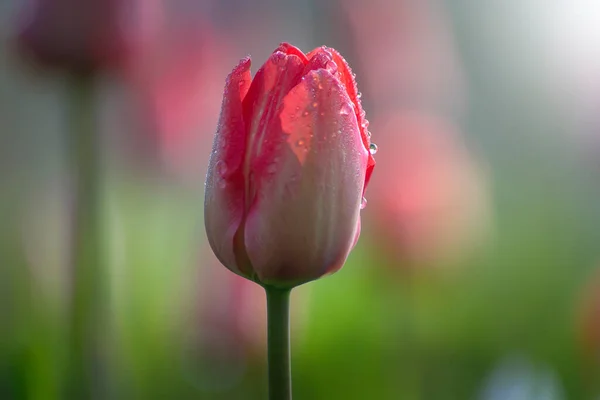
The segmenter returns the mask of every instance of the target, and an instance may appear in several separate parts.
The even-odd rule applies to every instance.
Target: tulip
[[[17,37],[19,48],[39,64],[68,70],[74,72],[88,72],[122,65],[147,38],[156,24],[159,13],[155,4],[145,0],[108,0],[96,1],[74,0],[30,0],[28,5],[22,11],[17,26]]]
[[[141,151],[140,156],[150,156],[150,162],[158,162],[161,168],[166,168],[170,175],[183,179],[193,179],[194,185],[197,184],[198,171],[205,171],[212,142],[207,140],[209,133],[211,137],[218,118],[222,93],[221,76],[231,46],[225,38],[198,17],[194,17],[194,27],[176,18],[174,27],[165,30],[152,45],[147,47],[129,63],[123,74],[128,88],[134,97],[132,104],[134,110],[139,113],[136,119],[142,122],[136,127],[134,151]],[[199,149],[202,156],[198,157]]]
[[[407,268],[461,265],[485,245],[491,234],[492,220],[488,179],[485,166],[465,144],[459,129],[447,119],[431,112],[399,110],[390,115],[378,117],[372,124],[377,127],[379,140],[388,151],[379,158],[379,165],[385,165],[384,171],[385,179],[375,182],[370,189],[370,201],[374,211],[364,223],[379,234],[381,248],[399,264]]]
[[[18,49],[38,66],[56,68],[66,73],[67,103],[69,121],[64,140],[72,187],[71,225],[68,262],[71,274],[70,278],[66,360],[67,360],[63,398],[106,398],[104,383],[110,372],[102,350],[106,344],[104,330],[108,314],[106,296],[107,282],[102,258],[101,233],[102,218],[101,201],[101,185],[103,169],[100,132],[96,117],[96,76],[99,71],[123,66],[142,45],[154,28],[159,9],[147,0],[30,0],[17,23],[16,37]]]
[[[210,246],[220,262],[233,272],[261,284],[265,288],[267,300],[267,317],[269,396],[271,400],[291,400],[291,380],[289,339],[289,298],[291,288],[340,269],[358,238],[360,229],[360,210],[365,204],[364,193],[375,164],[372,154],[376,148],[371,143],[366,121],[352,72],[343,57],[333,49],[321,46],[306,55],[291,45],[282,43],[252,79],[250,75],[250,58],[243,59],[227,78],[219,123],[215,136],[206,180],[205,201],[205,224]]]
[[[227,78],[221,112],[206,179],[205,200],[205,224],[210,245],[221,263],[234,272],[265,286],[290,288],[339,270],[358,238],[360,230],[360,210],[365,204],[364,193],[375,164],[373,157],[375,146],[371,143],[366,121],[352,72],[343,57],[333,49],[321,46],[306,55],[293,46],[285,43],[278,47],[252,79],[250,73],[250,58],[243,59]]]

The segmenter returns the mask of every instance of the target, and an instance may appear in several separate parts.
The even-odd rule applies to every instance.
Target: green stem
[[[271,287],[266,287],[268,323],[268,366],[269,400],[292,400],[291,381],[290,333],[289,326],[289,302],[291,289],[279,289]]]
[[[67,398],[88,399],[102,398],[101,389],[103,385],[102,353],[100,343],[105,325],[103,319],[103,279],[100,261],[100,177],[101,169],[99,153],[99,138],[95,116],[94,76],[90,74],[70,75],[68,83],[69,99],[68,110],[70,122],[67,139],[69,163],[69,172],[72,178],[73,190],[73,199],[71,243],[71,290],[69,324]]]

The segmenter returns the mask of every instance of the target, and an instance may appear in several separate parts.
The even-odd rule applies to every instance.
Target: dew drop
[[[309,115],[309,112],[305,110],[302,115],[306,117],[307,116]]]
[[[352,109],[350,103],[343,103],[340,110],[340,114],[343,115],[349,115],[351,112],[352,114]]]
[[[362,122],[361,126],[363,129],[367,129],[369,125],[369,121],[365,119],[363,123]]]
[[[361,201],[360,208],[361,210],[365,208],[367,204],[367,200],[364,196]]]
[[[337,64],[336,63],[332,61],[328,61],[325,66],[325,69],[328,71],[333,75],[337,72],[338,68]]]
[[[323,111],[319,113],[321,114],[319,115],[324,116],[325,114],[325,112]]]
[[[362,93],[360,92],[358,92],[356,96],[357,99],[360,99],[362,97]]]
[[[215,167],[217,174],[222,177],[227,173],[227,165],[224,160],[220,160],[216,163]]]
[[[318,103],[317,102],[313,102],[312,105],[315,109],[318,105]]]
[[[371,155],[375,155],[376,154],[378,150],[378,146],[374,143],[371,143],[369,147],[369,151]]]
[[[225,177],[226,174],[228,169],[227,165],[224,160],[219,160],[215,166],[216,177],[215,175],[215,177],[217,185],[222,189],[226,187],[227,183]]]
[[[305,140],[301,138],[297,140],[296,145],[297,147],[301,147],[305,145]]]
[[[284,54],[280,52],[276,52],[273,56],[272,60],[274,64],[278,65],[280,69],[284,69],[286,66],[287,62],[285,54]]]

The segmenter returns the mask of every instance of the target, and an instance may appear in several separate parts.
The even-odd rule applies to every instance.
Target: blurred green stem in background
[[[291,367],[290,344],[289,313],[289,306],[291,289],[281,289],[265,286],[267,301],[268,335],[268,366],[269,400],[292,400],[291,383]]]
[[[68,83],[69,96],[68,101],[69,124],[67,141],[68,149],[69,171],[72,181],[72,226],[70,245],[71,290],[69,316],[68,372],[66,385],[67,399],[99,399],[104,397],[101,389],[104,387],[104,365],[101,361],[102,356],[101,341],[105,336],[104,299],[104,279],[100,257],[100,189],[101,175],[100,140],[96,118],[94,82],[96,77],[90,73],[70,75]]]

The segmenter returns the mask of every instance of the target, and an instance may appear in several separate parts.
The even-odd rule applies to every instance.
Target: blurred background
[[[266,315],[263,289],[230,273],[216,261],[207,243],[203,222],[203,184],[226,76],[243,56],[252,55],[254,73],[281,41],[289,41],[306,52],[323,44],[339,49],[356,73],[374,142],[378,144],[377,163],[362,215],[363,235],[344,268],[334,275],[295,289],[292,298],[292,348],[294,396],[299,399],[443,399],[522,400],[597,399],[600,395],[600,67],[600,2],[593,0],[508,0],[501,2],[413,0],[322,0],[318,1],[218,0],[0,0],[0,399],[266,399]],[[85,274],[73,267],[86,264]]]

